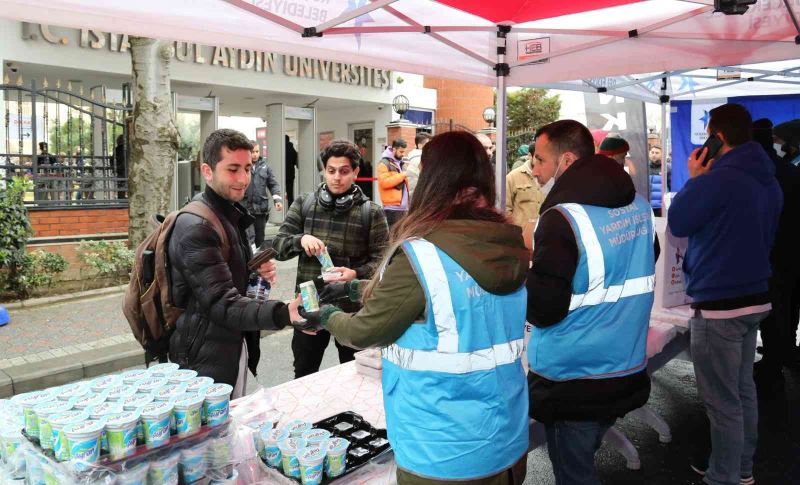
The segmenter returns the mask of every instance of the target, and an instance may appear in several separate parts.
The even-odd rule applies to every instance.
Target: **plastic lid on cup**
[[[318,447],[306,447],[297,455],[298,461],[302,464],[314,464],[323,461],[327,452]]]
[[[145,406],[142,410],[142,418],[157,418],[166,415],[170,414],[173,410],[174,407],[171,401],[155,401]]]
[[[340,453],[344,453],[350,445],[349,441],[343,438],[333,438],[329,440],[327,448],[329,452],[337,454]]]
[[[203,395],[193,394],[189,394],[178,398],[174,402],[174,407],[177,409],[189,409],[196,408],[202,406],[204,399]]]
[[[206,389],[205,394],[206,399],[217,399],[228,398],[233,391],[233,387],[231,385],[223,383],[218,383],[210,386]]]
[[[294,455],[299,449],[305,448],[306,444],[305,440],[301,438],[296,438],[290,437],[279,442],[278,446],[280,450],[284,453]]]
[[[139,411],[123,411],[123,412],[107,416],[106,427],[110,429],[117,429],[130,427],[132,423],[134,424],[138,422],[141,414]]]

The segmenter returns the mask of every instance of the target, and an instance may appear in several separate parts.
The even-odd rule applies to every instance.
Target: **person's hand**
[[[257,271],[261,277],[269,282],[269,283],[274,285],[276,281],[277,271],[277,263],[273,260],[269,260],[258,267]]]
[[[277,211],[282,211],[283,207],[283,204],[280,202],[275,202],[275,207]]]
[[[339,282],[346,282],[351,281],[357,278],[356,271],[345,267],[334,267],[329,270],[328,273],[340,273],[342,276],[334,276],[330,278],[326,278],[328,283]]]
[[[705,166],[701,165],[709,149],[705,147],[694,149],[687,162],[688,170],[691,179],[692,178],[707,173],[711,168],[715,160],[713,159],[709,160]]]
[[[325,249],[325,244],[319,239],[309,234],[303,235],[300,242],[302,247],[308,256],[317,256],[323,253]]]
[[[340,299],[347,298],[349,297],[349,282],[333,282],[324,286],[324,287],[319,293],[319,299],[321,303],[330,303]]]
[[[290,322],[293,327],[309,335],[315,335],[318,333],[310,328],[309,324],[306,318],[300,314],[300,311],[306,312],[305,311],[302,305],[302,299],[299,294],[296,299],[291,302],[287,305],[289,310]]]

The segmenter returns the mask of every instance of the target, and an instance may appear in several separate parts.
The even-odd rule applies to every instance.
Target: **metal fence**
[[[75,93],[70,82],[63,88],[59,80],[52,89],[45,79],[40,90],[34,80],[25,86],[20,78],[14,85],[6,78],[0,86],[0,104],[3,120],[0,136],[0,181],[3,185],[16,176],[26,176],[33,181],[33,190],[25,196],[26,206],[45,208],[66,208],[78,206],[127,206],[128,119],[131,109],[129,85],[123,85],[123,103],[106,103],[105,87],[97,86],[85,94],[81,88]]]

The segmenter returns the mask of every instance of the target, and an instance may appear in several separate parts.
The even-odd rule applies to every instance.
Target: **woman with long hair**
[[[378,274],[359,292],[359,283],[327,288],[320,294],[323,301],[344,294],[363,301],[363,309],[354,315],[342,312],[332,305],[323,305],[319,312],[304,315],[308,322],[325,328],[346,344],[360,348],[382,347],[383,372],[382,381],[388,434],[398,465],[398,484],[520,484],[524,480],[528,447],[528,392],[521,363],[526,301],[525,279],[529,258],[520,230],[493,207],[496,197],[492,166],[480,142],[468,132],[451,132],[435,136],[422,150],[420,177],[407,216],[392,229],[392,241]]]

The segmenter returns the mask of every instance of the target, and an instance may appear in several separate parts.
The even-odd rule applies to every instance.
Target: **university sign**
[[[173,47],[173,58],[179,62],[208,65],[223,68],[242,70],[312,79],[335,83],[381,89],[391,89],[392,81],[391,71],[352,64],[296,56],[284,55],[261,51],[221,46],[207,46],[199,44],[176,41]],[[24,23],[23,28],[23,39],[35,41],[40,39],[52,45],[61,46],[76,45],[83,49],[96,50],[106,50],[119,53],[126,53],[130,50],[129,35],[110,33],[96,30],[56,28],[45,25],[30,24]]]

